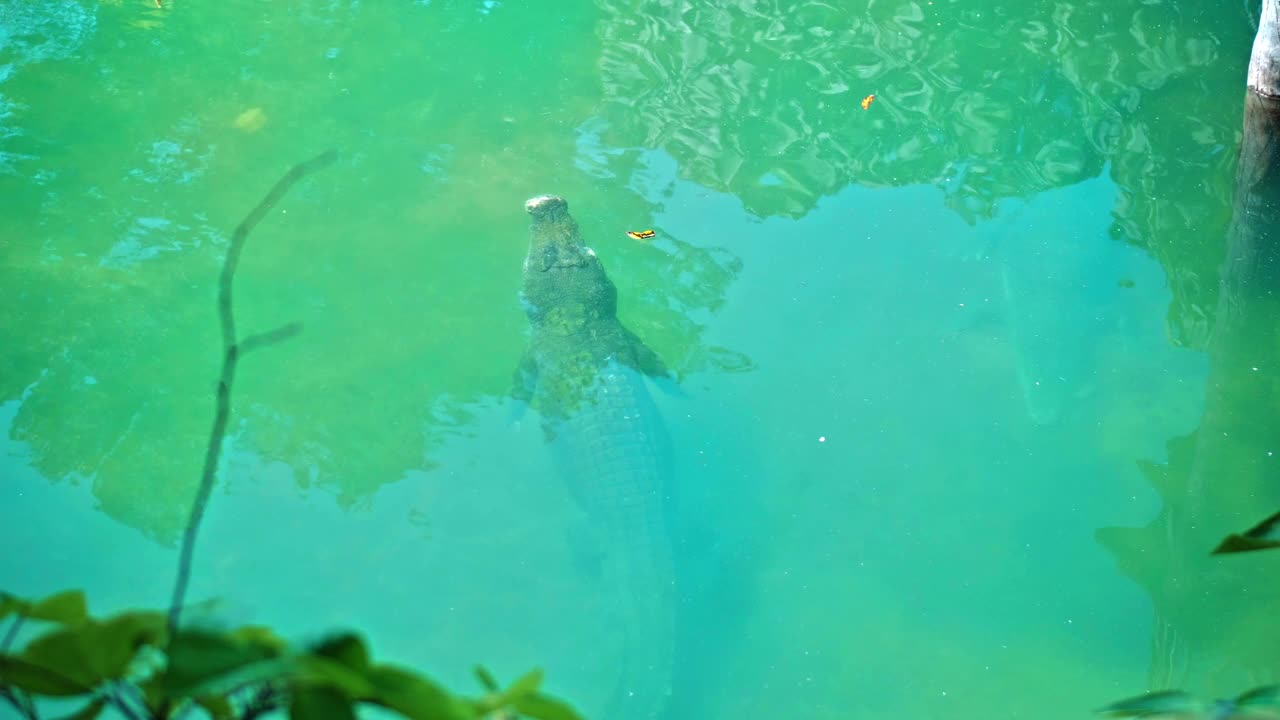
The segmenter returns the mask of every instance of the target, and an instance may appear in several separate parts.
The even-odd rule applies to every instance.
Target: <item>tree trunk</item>
[[[1192,557],[1174,558],[1166,584],[1180,586],[1176,594],[1184,599],[1182,617],[1196,626],[1197,635],[1214,638],[1207,648],[1188,644],[1186,664],[1210,674],[1197,679],[1219,694],[1246,690],[1225,685],[1273,683],[1280,674],[1280,625],[1274,610],[1280,606],[1280,555],[1264,553],[1243,558],[1205,557],[1223,536],[1249,527],[1280,507],[1280,0],[1264,0],[1249,68],[1244,107],[1243,131],[1235,179],[1234,209],[1220,275],[1219,301],[1209,351],[1210,367],[1206,385],[1205,410],[1197,435],[1185,506],[1171,515],[1171,529],[1196,541],[1174,544]]]
[[[1247,85],[1249,90],[1268,97],[1280,97],[1280,0],[1263,0],[1259,29],[1255,39],[1249,69]]]
[[[1175,687],[1221,697],[1280,679],[1280,581],[1280,551],[1254,553],[1240,557],[1208,556],[1225,534],[1246,529],[1280,508],[1280,0],[1264,0],[1248,74],[1242,137],[1236,173],[1233,215],[1220,274],[1220,295],[1209,352],[1204,414],[1194,437],[1172,441],[1168,467],[1146,470],[1165,502],[1159,518],[1145,529],[1109,529],[1099,532],[1100,540],[1114,552],[1121,567],[1150,593],[1156,614],[1151,673],[1153,689]]]

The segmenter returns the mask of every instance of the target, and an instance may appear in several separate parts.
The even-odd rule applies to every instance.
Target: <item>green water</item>
[[[0,588],[31,595],[84,586],[98,611],[165,603],[203,454],[219,364],[216,277],[232,229],[288,167],[333,147],[340,161],[299,184],[251,236],[237,276],[236,314],[244,335],[301,321],[302,335],[245,358],[236,384],[229,447],[198,550],[191,598],[220,600],[217,620],[269,623],[300,640],[335,626],[358,625],[379,654],[471,690],[470,665],[483,661],[505,677],[542,664],[551,690],[590,712],[602,703],[621,649],[566,534],[575,507],[552,468],[535,421],[511,425],[506,397],[527,329],[516,295],[528,229],[522,201],[544,191],[562,194],[618,287],[622,318],[680,374],[683,394],[656,396],[674,438],[688,518],[715,546],[684,561],[705,579],[687,611],[705,623],[675,683],[681,717],[1079,718],[1103,703],[1170,683],[1225,695],[1277,667],[1274,655],[1236,657],[1234,640],[1255,632],[1195,607],[1155,623],[1156,609],[1179,601],[1154,591],[1164,560],[1126,565],[1094,538],[1099,527],[1144,527],[1162,511],[1151,468],[1178,468],[1167,447],[1200,425],[1253,22],[1253,4],[1142,0],[546,3],[495,0],[200,2],[192,0],[0,0],[0,428]],[[1153,661],[1153,637],[1180,636],[1176,660]],[[653,227],[657,238],[639,244],[624,231]]]

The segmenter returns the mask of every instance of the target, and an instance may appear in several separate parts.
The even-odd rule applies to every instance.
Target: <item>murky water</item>
[[[300,321],[302,335],[246,357],[235,388],[231,442],[198,553],[193,599],[220,598],[227,621],[272,623],[302,639],[334,625],[359,626],[379,653],[469,690],[476,661],[506,676],[543,665],[550,689],[590,712],[602,703],[621,649],[573,545],[574,501],[556,475],[535,419],[513,423],[508,391],[527,331],[516,295],[528,235],[523,200],[544,192],[563,194],[618,289],[621,318],[680,375],[680,392],[654,392],[676,447],[687,598],[675,696],[677,716],[1073,717],[1147,686],[1160,562],[1117,558],[1093,538],[1101,526],[1146,527],[1164,506],[1149,468],[1169,464],[1167,445],[1200,424],[1253,17],[1236,2],[1069,2],[587,3],[556,5],[499,1],[224,3],[0,0],[0,427],[0,543],[0,588],[28,595],[84,586],[99,610],[164,604],[211,417],[219,351],[215,282],[233,228],[289,166],[334,147],[340,161],[299,184],[250,237],[237,278],[236,316],[245,335]],[[1176,683],[1228,694],[1256,668],[1184,671]],[[1185,631],[1198,668],[1218,667],[1234,645]],[[654,228],[648,243],[624,232]]]

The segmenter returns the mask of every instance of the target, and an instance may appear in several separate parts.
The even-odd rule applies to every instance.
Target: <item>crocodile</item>
[[[524,263],[521,299],[531,327],[528,347],[516,372],[514,396],[538,412],[557,467],[590,527],[598,557],[598,600],[614,622],[622,647],[618,681],[599,717],[614,720],[652,720],[669,714],[675,627],[676,584],[668,519],[671,466],[669,437],[644,378],[671,378],[660,358],[618,320],[617,291],[594,251],[587,247],[564,199],[550,195],[532,198],[524,205],[531,219],[529,250]]]

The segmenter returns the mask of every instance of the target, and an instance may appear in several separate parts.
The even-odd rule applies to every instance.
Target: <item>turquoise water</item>
[[[1,588],[27,596],[83,586],[97,612],[165,603],[211,417],[219,358],[216,277],[232,229],[289,166],[334,147],[340,161],[300,183],[251,236],[237,278],[236,315],[245,335],[300,320],[301,336],[246,357],[237,380],[228,450],[198,547],[191,599],[217,599],[213,620],[271,624],[299,641],[335,627],[358,626],[381,657],[417,666],[458,688],[472,689],[471,666],[481,661],[506,678],[540,664],[551,689],[590,714],[604,702],[622,648],[572,546],[573,500],[555,474],[535,420],[511,424],[507,391],[526,338],[517,292],[527,236],[526,197],[561,193],[618,287],[622,319],[678,372],[682,393],[654,395],[673,437],[686,523],[710,540],[680,560],[698,580],[675,693],[678,716],[1080,717],[1106,702],[1161,686],[1227,695],[1276,668],[1270,652],[1245,648],[1267,614],[1259,599],[1211,609],[1170,570],[1182,545],[1119,553],[1094,537],[1101,527],[1145,527],[1178,501],[1158,494],[1152,477],[1187,465],[1168,450],[1200,426],[1255,10],[1212,2],[928,2],[768,3],[258,2],[0,0],[0,364]],[[1246,527],[1274,508],[1254,493],[1257,514],[1222,519],[1222,531]],[[655,228],[647,244],[624,232]]]

